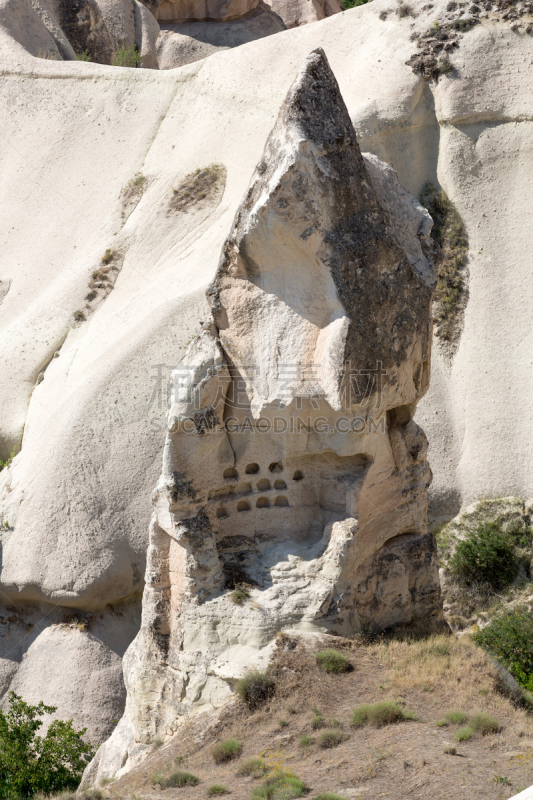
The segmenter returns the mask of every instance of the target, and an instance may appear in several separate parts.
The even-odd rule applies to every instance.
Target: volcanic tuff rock
[[[281,17],[288,28],[296,27],[320,20],[338,13],[342,12],[342,4],[337,0],[269,0],[273,11]]]
[[[110,64],[119,46],[131,47],[135,44],[143,58],[142,67],[158,69],[155,46],[159,33],[159,27],[149,8],[139,0],[0,0],[0,25],[7,29],[12,38],[36,57],[54,60],[75,60],[77,55],[84,53],[95,63]]]
[[[412,419],[417,401],[428,387],[431,340],[430,303],[438,254],[429,238],[431,220],[425,210],[401,188],[392,169],[373,157],[363,160],[347,110],[323,50],[309,55],[287,96],[226,241],[217,273],[208,291],[213,321],[206,322],[174,372],[162,474],[155,490],[141,630],[125,657],[124,672],[128,695],[125,716],[86,774],[86,783],[128,768],[156,738],[170,736],[186,716],[205,706],[219,707],[232,694],[232,683],[246,668],[266,663],[277,631],[284,628],[349,635],[366,626],[381,628],[422,618],[435,626],[442,620],[435,545],[427,531],[426,493],[431,480],[425,435]],[[233,602],[232,590],[244,584],[250,599],[242,606]]]
[[[160,69],[172,69],[204,58],[219,50],[229,49],[283,31],[286,27],[281,18],[266,5],[260,1],[256,8],[241,18],[224,21],[207,21],[176,24],[161,24],[161,31],[157,43],[157,56]]]
[[[224,52],[177,70],[120,69],[98,64],[37,58],[36,36],[60,58],[60,45],[29,2],[2,0],[0,14],[1,108],[0,267],[0,459],[17,450],[13,463],[0,473],[1,618],[19,617],[17,632],[0,639],[2,687],[8,690],[20,669],[33,699],[60,706],[58,714],[88,728],[91,741],[98,742],[121,712],[106,701],[123,693],[119,662],[123,647],[133,638],[145,571],[151,492],[160,475],[168,376],[208,313],[204,290],[214,276],[225,238],[299,63],[317,46],[325,48],[362,148],[395,167],[401,184],[418,197],[426,181],[443,188],[462,218],[468,234],[469,291],[461,336],[451,364],[434,345],[430,388],[418,405],[415,419],[428,436],[434,480],[428,492],[434,513],[454,513],[480,497],[533,497],[533,429],[531,349],[533,338],[530,213],[533,197],[532,164],[533,37],[490,15],[464,34],[450,57],[454,69],[429,82],[405,64],[418,49],[414,39],[450,19],[447,0],[408,0],[414,16],[397,15],[390,0],[382,0]],[[176,192],[190,174],[214,164],[224,166],[228,177],[216,195],[173,211]],[[68,628],[65,670],[57,671],[57,651],[48,646],[55,605],[66,614],[103,613],[102,630]],[[85,321],[76,322],[107,248],[121,250],[122,265],[115,284]],[[99,659],[100,643],[116,665],[87,690],[79,669],[88,664],[86,640]],[[124,191],[140,174],[147,177],[122,218]],[[114,652],[111,645],[122,623],[124,645]],[[104,609],[108,605],[131,610],[122,617]],[[44,621],[27,633],[35,614]]]

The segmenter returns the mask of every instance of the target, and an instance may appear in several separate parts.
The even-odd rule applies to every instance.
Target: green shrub
[[[308,734],[304,734],[300,739],[300,745],[302,748],[306,748],[310,746],[313,742],[313,738],[309,735]]]
[[[222,795],[230,792],[227,787],[221,784],[212,784],[207,790],[206,794],[209,796]]]
[[[278,721],[278,724],[280,728],[284,728],[288,726],[289,724],[287,720],[283,719],[282,719]]]
[[[342,6],[343,10],[348,10],[355,7],[358,7],[367,3],[371,0],[342,0]]]
[[[465,539],[458,542],[454,553],[449,562],[450,572],[468,585],[474,583],[487,583],[497,592],[511,583],[516,576],[519,566],[514,546],[506,534],[502,532],[498,525],[493,522],[480,524],[476,530],[468,533]]]
[[[386,725],[409,720],[415,720],[416,716],[409,711],[405,711],[394,701],[382,701],[375,704],[364,704],[356,708],[352,713],[352,718],[351,723],[353,727],[357,727],[367,723],[377,727],[382,727]]]
[[[274,694],[275,688],[274,681],[265,673],[255,670],[250,672],[242,679],[237,684],[236,690],[239,697],[251,710],[255,709],[265,702]]]
[[[351,667],[350,663],[344,654],[334,649],[326,649],[315,654],[316,660],[321,669],[327,672],[340,673],[348,671]]]
[[[242,750],[242,745],[236,738],[232,738],[219,742],[211,751],[213,759],[217,764],[229,761],[239,756]]]
[[[159,784],[163,788],[179,788],[187,786],[195,786],[201,781],[196,775],[186,772],[178,771],[166,776],[161,773],[159,773],[154,777],[153,782]]]
[[[76,60],[81,61],[87,62],[91,62],[92,60],[88,50],[87,49],[77,54],[76,55]]]
[[[482,630],[473,635],[474,641],[489,652],[509,670],[521,686],[529,691],[533,691],[533,618],[529,611],[516,609],[495,620]]]
[[[320,747],[325,748],[330,748],[335,747],[339,745],[347,738],[347,734],[342,731],[338,729],[331,729],[322,731],[319,738],[319,743]]]
[[[261,786],[256,788],[252,793],[252,800],[291,800],[302,796],[308,791],[305,783],[292,773],[281,770],[277,770],[274,774],[267,777]]]
[[[247,589],[243,588],[238,588],[231,592],[229,596],[231,601],[235,604],[239,605],[243,605],[244,601],[250,597],[250,593]]]
[[[461,742],[469,740],[473,736],[474,732],[473,728],[469,726],[465,726],[465,727],[458,729],[455,735],[456,741]]]
[[[267,767],[263,759],[259,758],[250,758],[240,763],[237,772],[238,775],[251,777],[257,779],[263,778],[267,771]]]
[[[54,713],[57,709],[42,702],[35,706],[27,704],[15,692],[9,692],[9,707],[6,713],[0,710],[0,797],[4,800],[14,800],[23,797],[31,797],[39,792],[47,794],[76,789],[86,766],[95,753],[94,748],[82,739],[87,729],[76,731],[72,725],[72,721],[52,721],[44,738],[36,734],[43,723],[39,717]]]
[[[112,65],[115,66],[135,68],[141,65],[144,58],[139,53],[137,48],[133,45],[129,47],[122,43],[112,60]]]
[[[445,715],[445,719],[452,724],[461,724],[465,722],[468,716],[465,712],[458,710],[452,710]]]
[[[321,714],[315,711],[315,716],[311,722],[311,726],[313,730],[317,730],[326,727],[326,722]]]
[[[495,718],[484,712],[480,712],[469,718],[468,724],[474,731],[483,735],[487,735],[491,733],[497,733],[500,729],[500,724]]]

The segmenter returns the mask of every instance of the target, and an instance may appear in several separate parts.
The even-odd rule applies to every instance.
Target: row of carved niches
[[[289,458],[288,464],[278,461],[261,464],[254,462],[243,463],[223,470],[223,484],[209,491],[207,509],[218,537],[237,534],[253,537],[267,532],[275,538],[282,535],[305,537],[307,532],[321,530],[330,522],[352,516],[358,493],[369,463],[364,455],[342,457],[330,452]]]

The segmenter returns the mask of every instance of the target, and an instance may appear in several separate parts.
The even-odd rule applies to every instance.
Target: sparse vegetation
[[[102,264],[107,265],[115,260],[117,256],[117,254],[112,251],[112,250],[108,248],[105,252],[104,256],[102,257],[101,262]],[[102,274],[106,274],[101,272],[99,273],[96,274]]]
[[[301,747],[305,749],[309,747],[313,742],[313,737],[307,734],[303,734],[305,735],[302,735],[299,742],[300,746]]]
[[[195,775],[191,773],[182,771],[177,771],[167,775],[160,773],[156,774],[153,780],[154,784],[159,784],[163,789],[168,788],[181,788],[187,786],[196,786],[201,780]]]
[[[44,738],[38,735],[38,731],[43,724],[41,717],[55,712],[57,707],[47,706],[42,702],[35,706],[28,704],[14,692],[10,692],[8,712],[0,711],[0,797],[4,800],[15,800],[32,797],[39,792],[47,794],[56,793],[66,790],[74,791],[79,784],[83,771],[95,752],[94,748],[83,740],[86,729],[75,731],[71,721],[54,720],[50,725]]]
[[[278,721],[278,724],[280,728],[284,728],[288,726],[289,724],[287,720],[283,719],[282,719]]]
[[[444,753],[450,755],[455,755],[457,754],[457,750],[455,746],[451,745],[448,745],[444,747]]]
[[[76,60],[81,61],[87,62],[91,62],[92,60],[90,56],[88,49],[76,54]]]
[[[75,311],[73,316],[75,321],[78,322],[84,321],[86,319],[85,315],[82,310],[78,310],[76,311]]]
[[[231,601],[235,604],[239,605],[243,605],[244,601],[250,597],[250,592],[244,587],[239,587],[232,591],[229,596]]]
[[[116,52],[111,62],[113,66],[133,68],[141,66],[144,59],[140,54],[137,47],[134,45],[128,47],[123,42]]]
[[[336,650],[328,648],[315,654],[316,660],[321,669],[327,672],[336,673],[340,673],[348,671],[351,667],[350,663],[344,654]]]
[[[250,777],[257,779],[264,777],[268,770],[264,760],[261,758],[250,758],[240,763],[237,772],[238,775]]]
[[[409,720],[415,720],[416,716],[410,712],[403,709],[394,701],[384,701],[374,704],[365,704],[361,705],[352,712],[351,726],[356,727],[367,723],[376,727],[382,727],[387,725]]]
[[[11,453],[7,459],[5,460],[1,460],[0,458],[0,472],[11,464],[16,454],[16,447],[14,447]]]
[[[236,690],[239,697],[249,708],[253,710],[261,705],[265,702],[274,694],[275,686],[274,682],[267,673],[253,670],[243,677],[237,684]]]
[[[445,260],[440,272],[433,299],[434,334],[443,341],[450,342],[458,340],[462,322],[462,313],[466,304],[467,294],[466,295],[468,273],[467,268],[468,239],[462,219],[444,191],[430,183],[426,183],[419,200],[428,210],[434,221],[432,236],[442,249]],[[440,74],[450,71],[453,67],[446,55],[437,59],[433,70]]]
[[[214,163],[206,167],[196,170],[185,177],[177,188],[173,189],[173,195],[170,201],[169,208],[169,212],[180,212],[185,211],[207,199],[214,197],[224,186],[226,174],[226,168],[220,164]]]
[[[242,743],[234,738],[229,738],[218,743],[212,750],[212,756],[216,764],[227,762],[236,758],[242,753]]]

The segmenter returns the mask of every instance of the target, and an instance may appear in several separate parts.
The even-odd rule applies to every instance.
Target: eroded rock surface
[[[334,14],[342,12],[342,6],[339,0],[270,0],[269,4],[271,5],[273,11],[281,17],[288,28],[298,27],[306,24],[324,19]]]
[[[230,49],[285,30],[286,26],[278,15],[272,12],[269,6],[261,2],[257,7],[242,18],[225,21],[214,21],[192,22],[177,24],[161,24],[161,32],[157,41],[157,56],[160,69],[172,69],[204,58],[219,50]]]
[[[400,186],[392,169],[374,157],[362,158],[348,113],[323,50],[316,50],[307,58],[288,94],[237,214],[208,294],[212,315],[175,370],[162,474],[154,492],[141,631],[123,660],[128,697],[125,716],[87,773],[86,783],[131,767],[155,737],[171,736],[186,716],[203,708],[219,706],[232,695],[233,682],[249,667],[267,663],[277,630],[290,629],[351,635],[366,625],[377,629],[422,618],[435,625],[442,619],[435,547],[426,522],[427,489],[431,481],[425,435],[412,419],[416,403],[428,387],[431,340],[430,304],[437,256],[429,238],[431,222],[427,212]],[[235,604],[232,591],[244,585],[248,597],[243,605]]]

